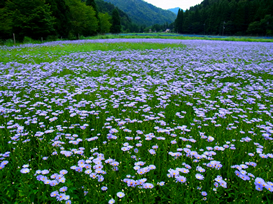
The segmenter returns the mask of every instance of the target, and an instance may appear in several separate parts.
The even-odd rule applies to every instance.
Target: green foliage
[[[95,0],[86,0],[86,4],[87,6],[91,6],[94,10],[95,11],[95,15],[98,21],[98,32],[102,32],[100,30],[101,25],[100,27],[100,21],[99,14]]]
[[[51,6],[50,7],[52,14],[52,15],[55,19],[54,29],[55,29],[57,35],[64,37],[67,37],[71,28],[70,18],[71,18],[70,10],[68,6],[66,5],[65,0],[46,0],[46,3]]]
[[[247,35],[245,34],[254,35],[272,35],[273,31],[273,24],[272,20],[273,10],[273,1],[269,0],[246,0],[242,1],[232,0],[204,0],[201,4],[194,6],[184,12],[182,10],[183,16],[179,12],[175,22],[175,30],[179,33],[200,34],[223,35]]]
[[[112,15],[112,25],[110,29],[111,33],[119,33],[121,32],[121,28],[120,17],[117,9],[114,9]]]
[[[110,31],[111,26],[112,24],[110,23],[111,19],[111,16],[107,13],[103,14],[105,13],[99,13],[100,25],[100,32],[103,33],[109,33]]]
[[[183,32],[183,17],[184,13],[183,10],[179,9],[178,12],[177,17],[175,21],[175,28],[176,32],[181,33]]]
[[[151,26],[155,24],[163,24],[167,22],[170,23],[174,21],[176,17],[176,15],[170,11],[161,9],[154,6],[142,0],[105,0],[105,1],[113,4],[128,14],[128,15],[132,20],[132,22],[141,25]]]
[[[84,3],[79,0],[66,0],[66,2],[70,9],[71,13],[71,33],[75,36],[83,35],[86,36],[95,35],[98,29],[98,21],[95,15],[95,12],[93,8],[94,7],[88,6]]]
[[[54,17],[51,16],[50,6],[46,4],[44,0],[14,0],[6,2],[6,6],[8,10],[11,14],[12,24],[12,31],[16,34],[17,38],[21,39],[25,36],[28,36],[34,39],[39,39],[37,38],[45,37],[53,33],[54,33]]]
[[[115,8],[118,10],[120,16],[120,20],[123,33],[124,32],[139,32],[140,28],[140,26],[132,22],[128,15],[123,11],[118,8],[117,8],[112,4],[104,1],[102,0],[95,0],[97,7],[99,12],[104,13],[112,14],[112,13]]]
[[[3,38],[1,39],[12,37],[12,21],[11,14],[7,9],[3,7],[4,8],[0,8],[0,39]]]

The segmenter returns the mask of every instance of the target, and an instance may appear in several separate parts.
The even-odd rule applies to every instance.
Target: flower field
[[[23,45],[16,47],[0,47],[0,118],[0,203],[146,203],[273,203],[273,198],[273,118],[273,43],[203,41],[199,40],[129,39],[114,39],[47,43],[39,45]]]

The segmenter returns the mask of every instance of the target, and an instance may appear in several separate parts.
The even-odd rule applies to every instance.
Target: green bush
[[[26,43],[32,43],[33,41],[34,40],[29,37],[25,36],[23,40],[24,45]]]

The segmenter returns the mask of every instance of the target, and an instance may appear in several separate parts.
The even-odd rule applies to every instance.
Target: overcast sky
[[[184,10],[188,9],[192,6],[197,5],[195,4],[199,4],[204,0],[143,0],[145,1],[156,6],[157,7],[165,9],[169,9],[172,8],[179,7]]]

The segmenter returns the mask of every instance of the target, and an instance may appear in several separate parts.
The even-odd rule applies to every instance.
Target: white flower
[[[115,201],[112,197],[112,199],[110,199],[108,203],[111,204],[115,203]]]
[[[126,195],[122,192],[118,192],[117,195],[119,198],[122,198]]]

